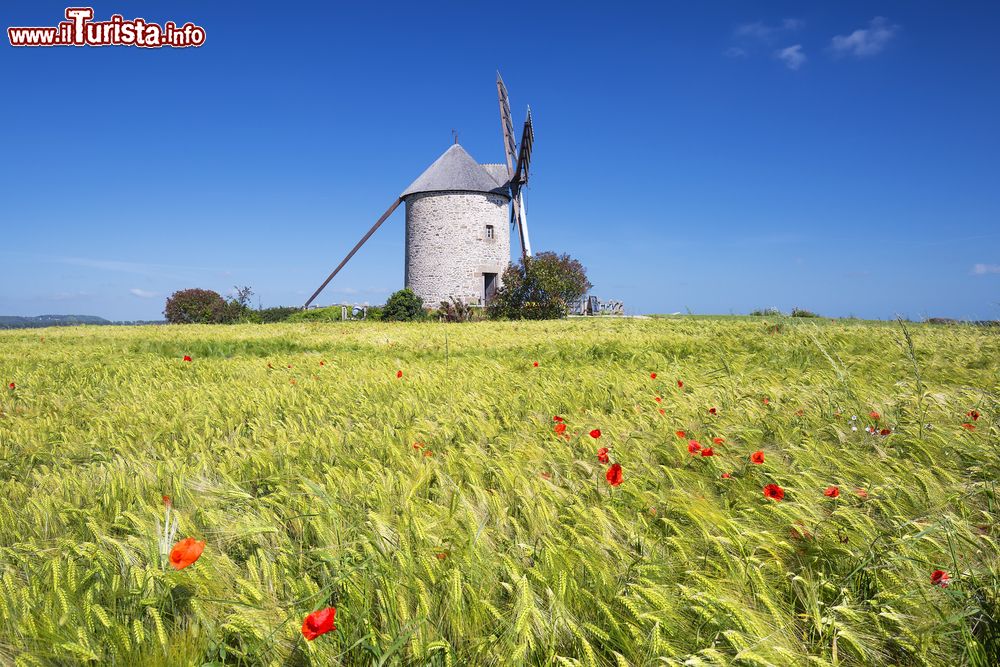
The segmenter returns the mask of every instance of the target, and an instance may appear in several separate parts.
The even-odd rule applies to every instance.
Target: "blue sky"
[[[178,288],[252,286],[263,305],[300,305],[395,197],[451,144],[453,128],[465,148],[482,163],[503,160],[494,79],[498,67],[507,81],[517,126],[530,103],[537,133],[527,205],[533,247],[571,253],[587,265],[596,295],[623,300],[630,312],[744,313],[759,306],[806,307],[832,316],[1000,318],[1000,6],[996,2],[887,2],[530,3],[508,15],[486,2],[411,3],[94,2],[97,19],[120,13],[158,23],[191,21],[207,29],[207,42],[199,49],[74,48],[16,49],[0,43],[0,113],[4,158],[0,164],[0,314],[82,313],[117,319],[159,318],[165,297]],[[319,301],[380,302],[403,282],[403,216],[401,208],[333,282]],[[57,25],[67,5],[46,0],[6,0],[0,10],[3,26]]]

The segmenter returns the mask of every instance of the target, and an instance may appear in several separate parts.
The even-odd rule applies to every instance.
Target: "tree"
[[[178,324],[201,323],[216,323],[222,321],[226,308],[226,303],[222,296],[215,291],[200,289],[187,289],[174,292],[166,301],[164,315],[168,322]]]
[[[234,301],[244,308],[250,308],[250,300],[254,292],[250,286],[238,287],[240,286],[234,286],[232,300]]]
[[[424,316],[423,305],[423,300],[407,287],[391,294],[382,311],[382,321],[411,321],[420,319]]]
[[[566,316],[568,304],[583,297],[592,286],[587,278],[585,267],[578,261],[565,254],[559,255],[553,252],[543,252],[524,259],[517,265],[512,265],[504,272],[501,287],[486,306],[490,318],[517,319],[554,319]]]
[[[226,304],[221,320],[224,323],[253,322],[251,321],[261,322],[261,317],[250,308],[250,301],[253,291],[251,287],[247,286],[241,287],[235,285],[230,299]]]

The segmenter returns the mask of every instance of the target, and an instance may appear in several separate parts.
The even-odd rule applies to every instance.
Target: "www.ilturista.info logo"
[[[179,27],[172,20],[162,25],[147,22],[142,17],[126,21],[121,14],[112,15],[108,21],[93,21],[94,9],[89,7],[70,7],[65,10],[66,21],[62,21],[55,27],[11,27],[7,29],[10,45],[18,47],[87,46],[135,46],[145,48],[172,47],[176,48],[199,47],[204,44],[206,37],[205,29],[189,22]]]

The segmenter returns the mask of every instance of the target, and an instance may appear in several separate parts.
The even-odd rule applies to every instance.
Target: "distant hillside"
[[[86,315],[44,315],[29,317],[0,315],[0,329],[36,328],[58,326],[94,325],[131,324],[152,324],[161,322],[113,322],[102,317]]]

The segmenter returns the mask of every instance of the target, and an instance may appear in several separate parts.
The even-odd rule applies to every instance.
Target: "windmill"
[[[406,233],[404,283],[429,305],[454,299],[484,305],[501,285],[503,272],[510,263],[510,232],[516,228],[520,242],[522,259],[532,256],[527,226],[524,189],[527,184],[534,137],[530,107],[523,127],[520,144],[516,145],[507,90],[498,71],[496,80],[500,110],[506,164],[479,164],[458,143],[456,134],[454,143],[407,188],[396,199],[305,303],[306,309],[402,202],[406,204]]]

